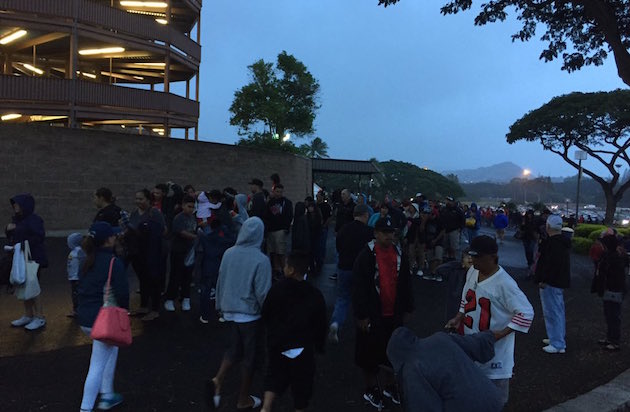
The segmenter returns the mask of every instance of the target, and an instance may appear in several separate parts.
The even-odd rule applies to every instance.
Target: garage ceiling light
[[[149,8],[165,8],[169,5],[168,4],[164,2],[154,2],[146,1],[148,2],[142,1],[134,1],[122,0],[121,2],[120,0],[120,5],[124,7],[128,7]]]
[[[21,114],[13,113],[12,114],[8,114],[0,116],[0,119],[3,121],[13,120],[22,117],[22,115]]]
[[[79,53],[81,55],[96,55],[101,54],[116,53],[120,53],[125,51],[125,48],[121,47],[105,47],[107,48],[93,49],[88,49],[80,50]]]
[[[8,35],[1,38],[0,39],[0,44],[5,45],[18,39],[22,37],[27,34],[26,30],[21,29],[19,30],[14,32]]]
[[[27,69],[39,75],[42,75],[44,71],[32,65],[25,63],[23,63],[23,66]]]

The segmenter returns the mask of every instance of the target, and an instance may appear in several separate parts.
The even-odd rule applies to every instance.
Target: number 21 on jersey
[[[489,330],[491,317],[491,301],[483,296],[478,301],[477,299],[475,290],[469,289],[466,294],[465,298],[466,302],[464,309],[465,317],[463,321],[465,326],[471,329],[473,328],[474,319],[468,313],[477,311],[477,304],[480,308],[479,321],[478,329],[481,331]]]

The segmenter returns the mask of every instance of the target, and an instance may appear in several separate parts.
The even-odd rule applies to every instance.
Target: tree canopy
[[[316,137],[309,143],[300,145],[299,150],[302,154],[308,157],[315,158],[328,158],[328,144],[318,137]]]
[[[248,66],[251,76],[251,82],[235,92],[233,101],[229,110],[232,114],[230,124],[239,128],[239,134],[247,136],[254,143],[258,140],[280,140],[287,134],[300,137],[314,133],[315,129],[313,124],[318,107],[317,97],[320,86],[318,82],[301,61],[283,51],[278,55],[276,65],[260,60]]]
[[[540,58],[547,62],[561,57],[563,61],[562,69],[571,72],[588,65],[602,65],[609,52],[613,53],[619,76],[625,84],[630,85],[630,54],[627,50],[630,46],[630,0],[576,0],[570,1],[548,0],[491,0],[481,5],[481,10],[474,20],[476,26],[506,20],[509,10],[514,10],[521,25],[521,29],[512,35],[512,40],[528,41],[536,35],[537,29],[544,28],[545,32],[539,39],[547,45],[540,55]],[[441,8],[441,13],[445,15],[467,10],[472,7],[472,0],[452,0]],[[379,0],[379,5],[389,6],[401,0]]]
[[[557,97],[539,108],[530,112],[513,124],[506,137],[509,144],[522,140],[531,141],[539,141],[545,149],[557,154],[575,168],[579,169],[578,161],[572,158],[571,149],[583,150],[611,173],[608,180],[595,171],[583,166],[583,172],[601,185],[606,199],[606,223],[612,222],[616,205],[630,185],[630,180],[623,181],[619,170],[623,166],[630,167],[630,158],[626,152],[630,145],[630,90],[617,90],[610,92],[584,93],[577,92]]]

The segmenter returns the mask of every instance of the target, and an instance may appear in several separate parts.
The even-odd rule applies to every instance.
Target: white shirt
[[[479,271],[471,267],[467,273],[466,280],[462,293],[460,312],[464,314],[464,333],[468,335],[487,330],[500,331],[507,327],[517,331],[527,333],[531,325],[534,315],[533,307],[512,277],[499,265],[499,270],[493,275],[481,282],[478,281]],[[495,357],[487,363],[478,365],[489,379],[502,379],[511,378],[514,365],[514,352],[515,334],[511,333],[494,344]]]

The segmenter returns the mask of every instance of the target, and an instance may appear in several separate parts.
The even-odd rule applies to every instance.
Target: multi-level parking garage
[[[148,1],[111,0],[0,0],[0,122],[41,122],[72,127],[117,129],[137,133],[170,136],[173,129],[182,129],[187,139],[192,128],[196,140],[199,109],[200,24],[201,0],[170,0]]]

